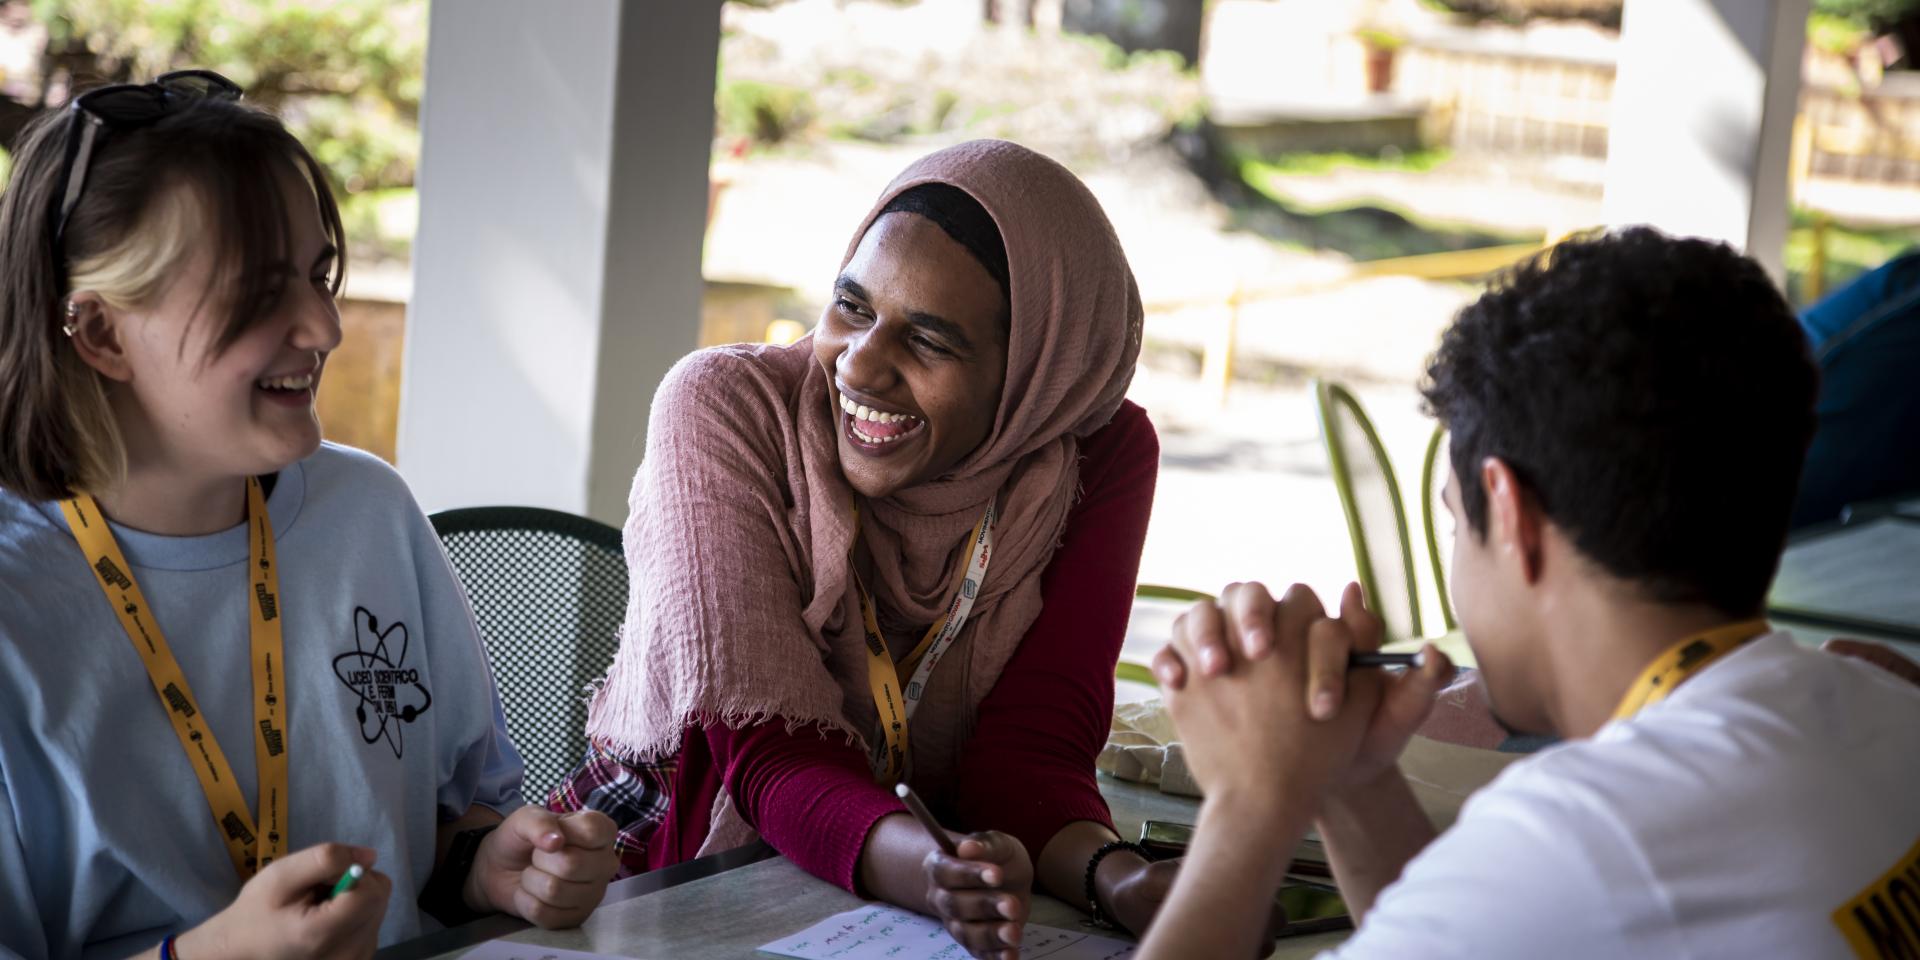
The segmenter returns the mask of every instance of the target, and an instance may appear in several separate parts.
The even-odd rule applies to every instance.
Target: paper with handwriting
[[[805,930],[760,947],[760,952],[801,960],[968,960],[969,955],[936,920],[884,905],[872,905],[834,916]],[[1127,941],[1029,923],[1025,928],[1020,950],[1022,960],[1117,960],[1133,956],[1137,945]]]

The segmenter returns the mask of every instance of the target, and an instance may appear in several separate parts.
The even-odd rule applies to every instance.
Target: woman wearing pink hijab
[[[653,869],[764,838],[803,868],[846,889],[938,916],[975,956],[1013,957],[1033,886],[1140,932],[1165,894],[1173,865],[1154,867],[1116,836],[1093,772],[1110,723],[1114,680],[1157,474],[1158,442],[1143,410],[1124,399],[1139,350],[1143,307],[1121,247],[1091,192],[1058,163],[1011,143],[976,140],[922,158],[891,184],[855,235],[815,332],[791,347],[736,346],[704,350],[682,361],[660,386],[624,538],[633,586],[619,656],[592,704],[590,757],[549,800],[558,809],[597,808],[615,817],[627,870]],[[957,832],[958,856],[946,856],[893,796],[904,780]]]

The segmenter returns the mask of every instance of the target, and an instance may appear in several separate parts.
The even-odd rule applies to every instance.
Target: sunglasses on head
[[[92,155],[100,146],[108,130],[128,130],[147,126],[184,107],[205,100],[239,101],[243,92],[237,84],[214,72],[205,70],[186,70],[167,73],[150,83],[112,85],[90,90],[69,103],[65,155],[56,195],[61,197],[50,230],[57,263],[64,263],[64,233],[69,219],[83,192]]]

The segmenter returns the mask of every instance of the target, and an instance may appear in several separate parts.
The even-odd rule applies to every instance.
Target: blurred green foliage
[[[1817,13],[1842,18],[1873,30],[1883,30],[1892,24],[1920,12],[1920,0],[1813,0],[1813,10]]]
[[[1785,253],[1789,298],[1798,305],[1807,305],[1812,298],[1811,274],[1814,266],[1814,252],[1819,235],[1824,233],[1825,266],[1821,292],[1830,293],[1865,271],[1879,266],[1900,253],[1920,245],[1920,227],[1902,226],[1856,226],[1829,221],[1822,230],[1816,230],[1816,214],[1803,209],[1794,209]]]
[[[716,110],[720,132],[729,138],[744,139],[763,146],[770,146],[794,138],[812,123],[816,112],[812,98],[806,90],[793,86],[747,79],[734,79],[721,75],[716,92]]]
[[[277,112],[327,170],[351,227],[356,254],[404,255],[412,224],[394,225],[378,211],[395,190],[412,187],[419,149],[418,129],[427,27],[427,0],[30,0],[31,15],[48,29],[42,60],[42,100],[47,87],[145,80],[169,70],[193,67],[216,70],[242,85],[249,101]]]
[[[1258,189],[1266,189],[1268,178],[1280,175],[1301,174],[1325,174],[1340,169],[1428,172],[1445,163],[1452,155],[1450,150],[1442,147],[1399,152],[1390,148],[1377,154],[1358,154],[1347,152],[1306,152],[1286,153],[1268,157],[1241,157],[1241,176]]]

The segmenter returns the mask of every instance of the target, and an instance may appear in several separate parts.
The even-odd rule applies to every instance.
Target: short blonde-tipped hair
[[[329,286],[337,293],[344,276],[345,240],[337,205],[320,167],[276,117],[245,104],[211,100],[178,110],[146,128],[110,131],[94,156],[79,202],[67,222],[63,251],[54,251],[48,226],[56,209],[69,113],[49,110],[24,130],[6,193],[0,200],[0,485],[32,500],[50,500],[109,489],[126,476],[126,448],[103,381],[61,334],[69,295],[86,290],[117,309],[137,308],[163,294],[194,252],[212,245],[218,278],[205,301],[227,316],[213,340],[213,351],[224,350],[256,321],[270,315],[280,289],[277,269],[290,237],[282,172],[290,167],[312,188],[327,236],[338,252]]]
[[[112,308],[126,310],[150,303],[162,295],[194,251],[193,239],[205,228],[200,199],[191,187],[182,185],[158,190],[136,222],[112,246],[73,264],[68,279],[69,293],[91,292]],[[61,392],[80,448],[72,487],[77,491],[100,491],[116,485],[126,477],[125,447],[101,377],[72,350],[62,350],[56,362]]]

